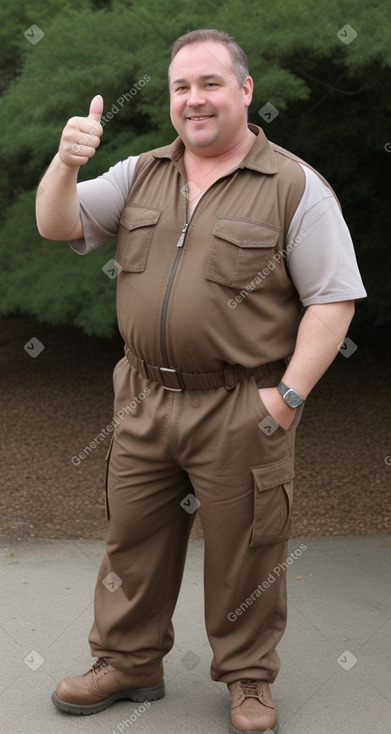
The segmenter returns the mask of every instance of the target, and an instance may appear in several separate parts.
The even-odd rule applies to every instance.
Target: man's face
[[[171,121],[187,149],[203,156],[214,156],[229,152],[241,141],[247,130],[247,108],[251,101],[253,84],[251,77],[247,77],[241,89],[234,71],[230,52],[223,43],[212,41],[192,43],[183,47],[174,58],[170,67],[170,109]]]

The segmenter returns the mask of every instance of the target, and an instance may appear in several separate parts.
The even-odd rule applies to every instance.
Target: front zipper
[[[167,341],[166,324],[168,304],[174,279],[178,268],[180,259],[183,251],[183,245],[185,240],[187,229],[190,223],[186,222],[182,229],[180,237],[177,243],[177,253],[172,267],[167,285],[162,307],[161,320],[160,324],[161,346],[162,357],[164,366],[169,367],[167,348]]]
[[[160,337],[163,366],[170,367],[168,359],[167,346],[167,333],[166,324],[168,305],[173,283],[179,264],[180,258],[181,258],[186,235],[190,222],[185,222],[179,239],[177,243],[177,253],[169,277],[163,302],[160,323]],[[201,202],[213,186],[220,182],[224,178],[229,176],[235,171],[229,171],[214,182],[211,185],[202,195],[195,208],[190,219],[192,220]],[[186,220],[187,218],[187,206],[186,208]]]

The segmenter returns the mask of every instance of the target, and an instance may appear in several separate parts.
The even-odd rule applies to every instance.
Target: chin
[[[185,135],[183,139],[185,143],[197,148],[201,147],[205,147],[213,145],[216,141],[218,137],[217,135],[212,135],[207,138],[199,138],[195,136],[190,137]]]
[[[191,141],[189,140],[188,142],[190,146],[191,146],[194,148],[198,148],[203,147],[201,148],[207,147],[212,145],[214,141],[209,141],[211,140],[205,141]]]

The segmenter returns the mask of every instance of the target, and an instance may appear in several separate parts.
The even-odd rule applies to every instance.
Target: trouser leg
[[[286,575],[282,566],[287,554],[287,542],[275,543],[250,551],[238,542],[235,557],[227,551],[222,563],[216,563],[214,547],[217,538],[213,534],[212,548],[205,552],[205,617],[208,636],[213,652],[211,667],[211,678],[226,683],[245,678],[262,679],[273,683],[280,669],[280,660],[276,648],[286,628],[287,610]],[[236,535],[231,535],[230,544],[235,543]]]
[[[170,449],[170,414],[172,396],[159,386],[143,381],[142,386],[149,384],[151,391],[134,412],[121,419],[115,435],[109,464],[108,479],[108,501],[109,523],[106,553],[98,577],[95,595],[95,617],[89,640],[93,656],[107,658],[113,666],[126,672],[143,673],[152,672],[172,646],[174,638],[172,616],[180,587],[185,560],[187,544],[194,516],[185,512],[179,502],[192,490],[187,475],[173,460]],[[128,397],[139,393],[141,384],[136,374],[120,362],[116,393],[116,412],[130,401]]]
[[[182,461],[189,474],[197,498],[200,502],[199,512],[205,538],[205,565],[204,570],[206,627],[213,654],[211,675],[214,680],[229,683],[240,678],[258,678],[273,682],[281,666],[276,647],[285,630],[287,611],[285,567],[293,486],[294,434],[300,415],[299,412],[290,431],[279,429],[271,434],[258,427],[268,414],[260,400],[255,381],[251,379],[236,386],[230,394],[218,389],[212,394],[189,397],[184,407],[181,424],[191,430],[191,415],[202,416],[202,430],[193,431],[193,455],[183,446]],[[270,375],[264,386],[278,383],[279,375]],[[198,399],[199,405],[193,410]]]
[[[108,657],[114,666],[130,672],[151,672],[173,644],[172,615],[181,582],[187,542],[194,515],[185,513],[179,502],[193,489],[201,504],[199,510],[205,538],[205,609],[207,633],[214,653],[211,669],[212,678],[227,683],[245,677],[274,680],[280,668],[276,647],[286,626],[286,590],[283,563],[286,556],[292,500],[293,457],[295,431],[301,410],[288,432],[280,428],[273,432],[261,430],[267,415],[253,379],[242,382],[230,393],[222,389],[169,394],[153,383],[135,383],[138,376],[123,364],[117,372],[116,406],[124,405],[145,384],[149,385],[151,393],[129,422],[124,420],[116,432],[109,472],[109,499],[110,521],[106,555],[97,584],[94,625],[90,637],[93,655]],[[269,374],[262,384],[269,386],[277,384],[281,374]],[[116,590],[108,590],[104,582],[112,572],[120,579],[112,578]]]

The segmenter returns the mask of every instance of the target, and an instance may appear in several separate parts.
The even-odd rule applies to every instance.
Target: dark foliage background
[[[364,3],[360,0],[297,0],[294,4],[286,0],[258,4],[237,0],[151,0],[145,5],[124,0],[68,0],[65,4],[56,0],[16,0],[0,8],[0,130],[0,265],[1,271],[0,316],[27,314],[52,324],[76,325],[89,335],[110,336],[116,332],[115,283],[102,272],[102,267],[114,254],[114,242],[85,258],[78,257],[65,245],[42,240],[35,226],[34,201],[37,183],[57,149],[62,129],[69,116],[87,114],[90,100],[97,92],[104,96],[106,112],[115,111],[106,125],[99,153],[80,171],[80,179],[95,177],[122,158],[169,142],[176,136],[169,119],[166,75],[172,41],[181,34],[197,27],[215,27],[233,34],[247,52],[256,88],[249,120],[261,125],[270,139],[303,157],[322,172],[338,194],[355,243],[357,256],[370,298],[358,307],[353,329],[364,335],[385,337],[391,331],[390,250],[389,172],[391,163],[390,92],[391,34],[389,1]],[[122,107],[117,101],[146,74],[152,79]],[[257,111],[268,101],[280,112],[269,125],[262,120]],[[336,33],[348,23],[358,35],[347,45]],[[45,33],[41,40],[33,45],[24,34],[34,24]]]

